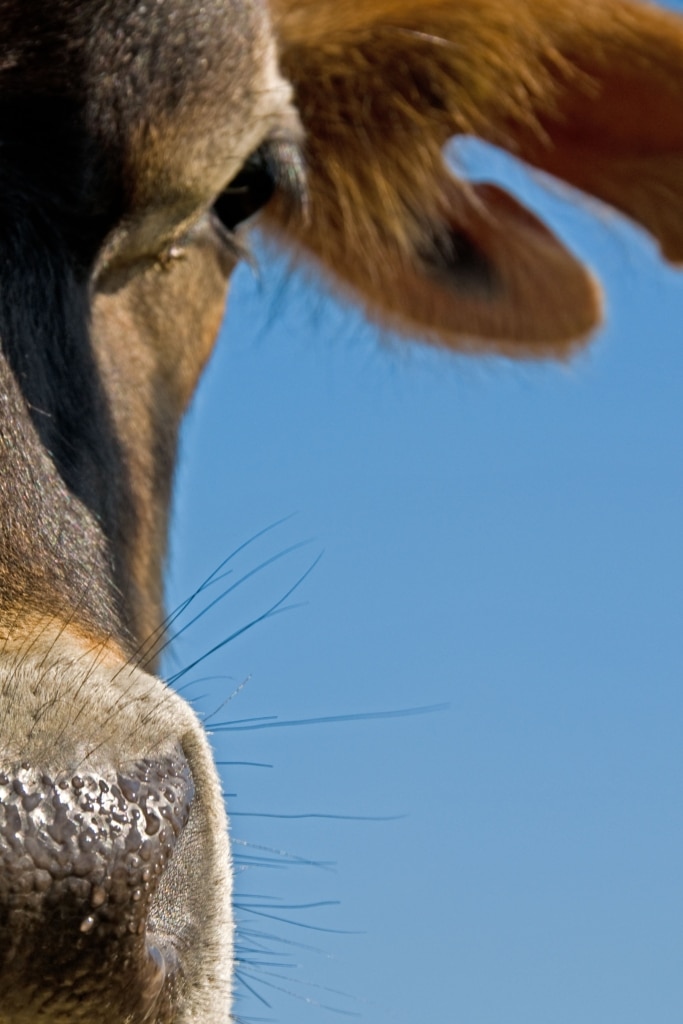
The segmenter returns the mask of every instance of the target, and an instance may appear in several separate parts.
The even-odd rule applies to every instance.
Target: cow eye
[[[273,166],[267,150],[264,145],[252,154],[247,160],[240,171],[214,203],[214,212],[227,230],[231,232],[265,206],[272,197],[277,185],[277,169]]]
[[[265,141],[247,160],[240,171],[215,201],[213,211],[225,229],[231,233],[265,206],[277,191],[290,210],[305,213],[307,206],[306,177],[301,149],[297,139],[276,136]]]

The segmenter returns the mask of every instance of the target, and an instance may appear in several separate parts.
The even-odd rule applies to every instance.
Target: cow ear
[[[400,331],[456,349],[496,350],[509,355],[566,357],[600,320],[599,290],[586,269],[536,217],[500,188],[461,181],[445,166],[442,151],[450,136],[465,133],[481,137],[595,195],[635,218],[657,237],[667,257],[683,257],[683,20],[627,0],[514,0],[336,0],[272,0],[275,25],[280,38],[283,70],[292,82],[305,133],[311,204],[303,217],[276,198],[264,218],[265,227],[303,258],[313,260],[335,284],[362,304],[370,317]]]
[[[658,241],[662,254],[673,263],[683,262],[683,18],[650,6],[603,0],[599,4],[585,3],[580,24],[564,26],[562,59],[554,71],[553,105],[538,111],[538,131],[518,131],[514,147],[517,154],[530,163],[617,208],[645,228]]]

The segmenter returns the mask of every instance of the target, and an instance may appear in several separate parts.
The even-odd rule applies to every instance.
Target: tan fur
[[[224,314],[228,275],[235,262],[212,240],[208,227],[195,231],[194,243],[166,262],[148,265],[127,280],[123,287],[96,295],[93,312],[93,330],[100,364],[110,393],[116,398],[111,405],[119,439],[123,447],[133,501],[122,507],[117,534],[119,557],[126,566],[126,604],[131,630],[138,643],[144,643],[145,661],[152,669],[155,665],[155,652],[165,638],[158,628],[164,618],[162,572],[165,560],[172,482],[179,426],[212,349]]]

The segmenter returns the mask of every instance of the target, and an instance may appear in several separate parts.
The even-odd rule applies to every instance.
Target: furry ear
[[[363,304],[369,316],[394,328],[452,348],[500,351],[508,355],[564,357],[600,320],[599,292],[588,272],[533,215],[500,188],[462,182],[446,168],[441,151],[450,136],[467,132],[493,142],[625,211],[656,235],[668,257],[683,258],[683,19],[627,0],[339,0],[271,0],[283,69],[293,84],[305,133],[311,199],[307,217],[297,216],[276,199],[266,213],[263,225],[299,254],[313,259],[336,283]]]
[[[564,2],[553,28],[562,58],[554,73],[554,104],[537,114],[541,132],[519,132],[514,141],[515,151],[524,159],[608,203],[634,219],[656,238],[665,257],[673,262],[683,262],[683,18],[653,7],[611,0],[583,4],[580,18],[570,10],[575,6]]]

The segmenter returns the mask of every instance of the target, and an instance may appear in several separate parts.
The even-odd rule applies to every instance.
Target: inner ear
[[[419,248],[417,254],[428,275],[445,285],[455,284],[466,291],[492,297],[501,286],[500,278],[492,262],[473,237],[463,229],[445,224],[439,231],[433,229],[429,241]]]

